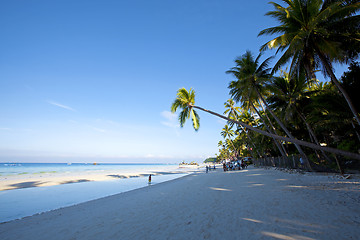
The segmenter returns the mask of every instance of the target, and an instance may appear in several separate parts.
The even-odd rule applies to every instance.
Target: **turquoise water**
[[[156,176],[153,176],[151,185],[149,185],[146,177],[142,177],[127,179],[122,179],[107,181],[90,182],[67,184],[44,187],[35,187],[19,189],[4,191],[0,191],[0,223],[13,220],[64,207],[75,205],[84,202],[136,189],[144,187],[150,187],[153,185],[188,175],[185,173],[183,174],[172,174]]]
[[[175,169],[179,166],[176,164],[134,164],[124,163],[114,164],[98,163],[95,165],[92,163],[0,163],[0,176],[9,176],[14,175],[33,174],[56,173],[88,172],[99,172],[111,170],[121,171],[125,173],[128,172],[138,172],[147,171],[173,169]]]
[[[38,174],[44,174],[48,173],[52,174],[75,173],[102,173],[107,174],[108,171],[116,171],[116,174],[124,174],[132,172],[141,173],[159,173],[152,176],[152,184],[149,186],[147,177],[142,177],[108,180],[110,181],[84,182],[58,185],[54,186],[21,188],[12,190],[0,191],[0,223],[3,222],[21,218],[35,214],[73,205],[92,200],[124,192],[143,187],[150,187],[155,184],[175,179],[189,174],[189,172],[181,170],[177,164],[95,164],[76,163],[72,164],[62,163],[0,163],[0,175],[4,178],[10,178],[18,176],[27,178]]]

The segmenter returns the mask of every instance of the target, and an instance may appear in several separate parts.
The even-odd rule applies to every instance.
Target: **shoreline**
[[[42,173],[30,174],[10,175],[6,175],[0,176],[0,192],[3,191],[26,188],[52,186],[66,184],[87,182],[100,181],[107,181],[119,179],[126,179],[140,177],[145,177],[150,175],[157,176],[169,174],[179,174],[196,172],[201,171],[201,167],[194,168],[194,167],[189,168],[187,167],[179,167],[173,170],[148,170],[142,171],[134,170],[130,171],[116,170],[90,171],[72,172],[54,172]]]
[[[5,240],[20,239],[138,239],[298,239],[356,239],[360,234],[360,184],[358,179],[338,179],[326,176],[294,174],[268,169],[250,167],[245,170],[224,172],[220,169],[208,173],[192,174],[163,183],[130,191],[29,217],[0,224],[0,238]]]

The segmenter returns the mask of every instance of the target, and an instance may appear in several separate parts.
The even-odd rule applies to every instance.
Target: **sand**
[[[291,174],[272,169],[266,169],[249,167],[248,170],[224,172],[220,169],[207,173],[196,173],[174,180],[69,207],[22,219],[0,224],[0,239],[146,239],[299,239],[303,240],[314,239],[358,239],[360,235],[360,186],[359,179],[341,179],[334,176],[325,176],[317,174]]]

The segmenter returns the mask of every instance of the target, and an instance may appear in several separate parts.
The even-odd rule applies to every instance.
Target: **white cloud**
[[[224,125],[228,122],[224,119],[218,119],[217,122],[218,123],[222,125]]]
[[[76,110],[70,107],[53,101],[46,101],[50,104],[58,107],[65,109],[72,111],[74,111],[75,113]]]
[[[93,129],[94,130],[98,132],[99,132],[103,133],[108,132],[104,129],[94,127],[92,127]]]
[[[179,124],[177,119],[177,115],[172,113],[168,111],[163,111],[162,113],[161,111],[161,115],[164,119],[165,117],[165,121],[161,121],[161,125],[162,124],[168,127],[175,128],[179,128]]]

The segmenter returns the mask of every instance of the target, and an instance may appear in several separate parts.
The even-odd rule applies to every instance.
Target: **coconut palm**
[[[245,111],[245,109],[238,118],[238,119],[247,124],[252,126],[257,125],[259,121],[255,120],[255,118],[253,117],[249,111]],[[259,155],[260,159],[262,156],[262,154],[260,154],[257,147],[256,147],[254,142],[249,131],[245,128],[240,125],[242,132],[244,132],[249,140],[249,141],[252,146],[253,147],[250,147],[251,153],[253,150],[253,148],[256,152],[258,156]]]
[[[241,109],[240,107],[235,106],[235,101],[232,99],[229,99],[224,103],[226,111],[223,113],[228,115],[226,116],[232,119],[237,120],[238,120],[240,116],[240,115]],[[258,152],[250,135],[247,130],[240,125],[240,126],[242,130],[246,135],[254,149],[256,150],[258,155],[261,156]],[[229,121],[228,120],[228,124],[231,128],[234,124],[234,123]],[[248,119],[250,119],[250,114],[251,113],[245,112],[249,114]],[[245,113],[243,112],[241,115],[242,115]],[[244,122],[246,123],[245,120]],[[247,124],[249,124],[248,122]]]
[[[258,35],[269,35],[280,34],[279,36],[268,42],[261,47],[261,50],[276,48],[278,52],[284,52],[273,68],[274,72],[281,66],[287,63],[291,60],[290,71],[293,73],[299,73],[301,69],[305,69],[309,79],[314,77],[314,71],[321,66],[326,76],[330,76],[331,80],[336,86],[345,98],[358,124],[360,125],[359,115],[348,94],[339,82],[334,74],[332,64],[334,62],[346,62],[349,57],[349,51],[355,46],[359,46],[360,33],[359,30],[360,18],[356,13],[360,8],[360,4],[358,1],[332,0],[282,0],[288,5],[284,7],[274,2],[270,2],[276,9],[265,14],[279,20],[280,25],[262,30]],[[355,49],[355,53],[360,51],[359,49]]]
[[[343,141],[354,141],[358,144],[358,138],[356,141],[357,132],[353,122],[354,121],[352,113],[348,111],[347,104],[344,98],[337,94],[338,92],[335,86],[330,81],[330,84],[326,83],[317,84],[315,88],[316,92],[311,99],[311,103],[303,109],[307,112],[307,119],[310,125],[312,125],[316,134],[322,138],[321,142],[330,143],[335,147]],[[353,151],[355,151],[360,147],[354,147]]]
[[[269,87],[273,93],[267,100],[271,103],[271,107],[280,110],[283,114],[286,121],[290,122],[294,122],[298,119],[302,120],[306,127],[309,133],[311,141],[319,145],[320,145],[319,141],[312,128],[308,122],[304,113],[302,109],[302,105],[309,100],[314,91],[310,91],[309,87],[308,87],[311,82],[307,82],[304,74],[294,77],[290,78],[289,74],[283,71],[282,72],[282,76],[273,78],[273,80]],[[330,161],[327,155],[323,152],[324,157],[329,161]],[[317,153],[319,159],[318,153]]]
[[[190,88],[190,91],[188,91],[184,88],[180,88],[177,93],[177,97],[173,103],[171,107],[171,110],[173,113],[177,111],[178,108],[181,108],[182,110],[179,115],[179,122],[181,127],[183,127],[187,119],[191,117],[193,124],[194,128],[197,132],[200,126],[200,118],[197,113],[193,108],[193,104],[195,103],[195,91]]]
[[[234,100],[230,98],[224,103],[225,109],[224,115],[225,114],[230,118],[234,118],[232,119],[237,120],[239,117],[240,111],[241,113],[241,108],[237,106],[235,106],[235,102]],[[232,122],[228,122],[229,126],[232,127],[233,125],[233,123]]]
[[[300,140],[281,136],[277,135],[258,129],[243,122],[234,120],[212,111],[203,108],[195,105],[195,93],[191,88],[189,92],[184,88],[182,88],[177,91],[177,96],[171,107],[171,110],[174,114],[180,107],[182,110],[179,115],[179,121],[182,127],[188,118],[184,118],[180,116],[184,110],[189,109],[198,109],[211,114],[215,116],[219,117],[227,121],[231,121],[234,123],[266,136],[275,138],[283,141],[290,142],[311,148],[319,150],[323,150],[329,152],[345,156],[360,160],[360,154],[353,153],[338,149],[327,147],[322,147],[315,144]],[[199,125],[199,121],[197,125],[193,124],[194,129],[196,130],[199,129],[194,127]],[[188,96],[191,95],[191,98],[184,98],[184,96]],[[199,117],[195,118],[199,120]]]
[[[228,71],[226,73],[233,75],[237,80],[231,82],[229,86],[231,96],[236,100],[243,100],[247,97],[252,96],[264,104],[266,108],[270,113],[275,120],[284,131],[289,138],[294,138],[290,132],[285,126],[282,122],[268,106],[266,102],[262,93],[264,89],[264,84],[268,82],[271,78],[271,75],[269,74],[270,68],[267,67],[271,58],[267,58],[263,63],[259,64],[259,60],[262,54],[259,54],[255,61],[250,51],[247,51],[244,55],[240,57],[235,60],[236,66],[232,68]],[[309,168],[311,168],[310,164],[307,157],[299,145],[295,143],[294,144],[298,151],[306,162]]]
[[[252,103],[252,109],[254,109],[257,114],[262,121],[264,125],[268,131],[269,132],[276,134],[279,134],[277,130],[269,117],[263,104],[262,101],[258,101],[258,106],[261,107],[262,111],[259,111]],[[275,144],[279,150],[283,157],[288,156],[287,152],[285,148],[282,143],[275,140],[274,139]],[[268,125],[269,123],[270,127]],[[264,118],[263,116],[264,114]]]
[[[228,138],[234,150],[235,156],[236,154],[236,149],[234,145],[233,140],[231,139],[234,135],[234,130],[233,130],[227,125],[225,125],[220,134],[221,134],[221,136],[225,139],[227,139]]]
[[[246,51],[246,53],[240,57],[235,60],[236,66],[232,68],[225,73],[234,75],[237,80],[231,81],[228,87],[230,90],[230,94],[235,101],[240,103],[244,109],[249,109],[255,111],[263,122],[268,132],[277,134],[277,133],[269,118],[269,124],[272,126],[273,130],[270,129],[265,121],[262,116],[257,109],[256,105],[259,105],[259,93],[254,89],[261,89],[260,92],[264,90],[263,86],[264,82],[268,81],[270,77],[269,72],[268,64],[271,58],[266,59],[262,64],[259,64],[261,54],[254,60],[252,55],[250,51]],[[274,141],[279,151],[283,156],[287,156],[286,152],[282,145],[274,139]],[[240,78],[244,81],[239,81]]]
[[[260,62],[261,52],[255,60],[250,51],[246,51],[242,56],[238,57],[235,61],[236,66],[225,72],[234,76],[236,80],[230,82],[228,87],[230,90],[230,94],[235,102],[239,102],[243,104],[247,101],[255,101],[259,98],[259,94],[257,90],[263,94],[264,86],[263,88],[264,83],[268,82],[271,76],[269,73],[270,69],[268,65],[272,57],[266,59],[261,65]]]
[[[224,143],[220,140],[218,143],[218,147],[223,147]]]

